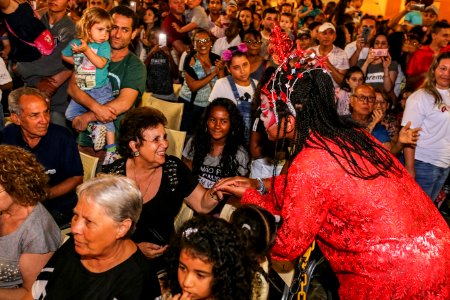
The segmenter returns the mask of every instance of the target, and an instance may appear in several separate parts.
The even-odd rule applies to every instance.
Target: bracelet
[[[259,177],[255,179],[258,181],[258,188],[256,189],[260,195],[263,195],[267,193],[267,190],[261,178],[260,179]]]

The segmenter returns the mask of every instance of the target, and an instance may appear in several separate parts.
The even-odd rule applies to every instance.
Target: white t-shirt
[[[4,60],[0,58],[0,85],[3,85],[8,83],[12,81],[12,79],[6,67]],[[2,97],[2,90],[0,90],[0,101]]]
[[[415,159],[428,163],[438,167],[445,168],[450,167],[450,89],[444,90],[437,89],[443,98],[443,103],[436,105],[434,97],[426,92],[422,88],[412,94],[407,100],[402,122],[402,127],[411,120],[411,128],[421,127],[422,128],[415,152]]]
[[[231,87],[226,77],[218,79],[215,84],[209,97],[209,102],[211,102],[217,98],[226,98],[232,100],[236,105],[237,103],[235,98]],[[252,101],[253,95],[255,91],[251,84],[247,86],[243,86],[236,84],[237,90],[240,97],[243,96],[247,93],[250,95],[250,102]],[[258,81],[254,79],[250,79],[254,82],[256,88]]]
[[[344,50],[346,53],[349,60],[353,55],[355,52],[357,48],[356,45],[356,41],[350,42],[352,43],[347,44]],[[369,49],[368,47],[364,47],[361,51],[359,55],[358,60],[362,59],[365,60],[366,60],[368,55]]]
[[[229,44],[227,41],[227,37],[224,37],[217,39],[213,46],[212,51],[214,53],[220,56],[222,56],[223,52],[228,49],[228,48],[233,46],[237,46],[241,43],[241,39],[239,35],[237,35]]]
[[[336,69],[341,70],[348,70],[350,66],[349,65],[349,60],[345,51],[337,46],[333,45],[333,47],[331,51],[326,55],[328,58],[330,62]],[[311,47],[317,55],[321,56],[319,49],[320,45],[317,46]],[[332,80],[335,88],[339,88],[339,84],[336,83],[332,77]]]

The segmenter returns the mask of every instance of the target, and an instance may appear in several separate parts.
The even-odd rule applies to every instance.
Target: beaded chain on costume
[[[289,43],[285,41],[289,40],[289,36],[284,32],[283,33],[277,24],[272,30],[269,43],[271,51],[276,53],[277,57],[281,63],[276,70],[269,81],[261,90],[268,98],[270,107],[274,112],[277,125],[279,121],[278,115],[275,104],[277,100],[282,101],[286,104],[291,114],[296,117],[296,111],[290,100],[291,94],[294,90],[295,85],[303,78],[305,74],[315,70],[321,70],[326,73],[328,73],[325,63],[328,57],[320,57],[312,50],[290,49],[293,42]],[[280,81],[283,77],[288,80],[284,84]]]

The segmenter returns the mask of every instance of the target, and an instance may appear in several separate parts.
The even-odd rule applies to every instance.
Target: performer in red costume
[[[273,258],[280,260],[292,260],[301,255],[315,239],[340,281],[340,299],[450,299],[450,229],[428,197],[384,146],[376,141],[362,128],[348,120],[341,119],[336,112],[333,84],[330,76],[324,68],[327,59],[318,59],[314,53],[298,50],[287,57],[261,92],[262,118],[269,136],[272,140],[291,140],[291,153],[287,174],[264,180],[238,177],[222,179],[214,189],[243,197],[241,202],[256,204],[282,216],[283,220],[273,251]]]

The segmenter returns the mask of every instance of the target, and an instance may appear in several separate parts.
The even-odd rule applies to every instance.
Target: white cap
[[[327,30],[328,29],[332,29],[335,33],[336,31],[335,26],[331,23],[327,22],[325,23],[324,23],[319,27],[318,32],[322,33],[323,32]]]

